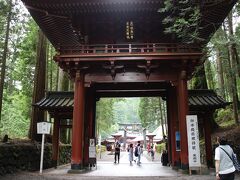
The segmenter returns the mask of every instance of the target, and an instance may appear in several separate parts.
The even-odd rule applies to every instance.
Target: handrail
[[[61,49],[60,48],[60,53],[63,54],[101,54],[119,54],[123,53],[126,54],[137,54],[158,53],[182,53],[197,52],[201,52],[200,47],[189,45],[181,44],[169,44],[151,43],[146,43],[144,44],[98,44],[84,45],[77,47],[65,47]]]

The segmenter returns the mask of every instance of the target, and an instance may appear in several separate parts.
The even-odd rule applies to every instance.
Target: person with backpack
[[[217,141],[217,142],[219,145],[215,150],[215,161],[216,175],[216,179],[219,180],[234,180],[235,176],[234,173],[236,169],[235,168],[233,162],[231,158],[233,154],[234,153],[232,148],[227,144],[227,140],[225,137],[219,138],[218,136]]]
[[[120,155],[120,146],[121,146],[119,142],[117,142],[115,146],[115,152],[114,157],[115,161],[114,162],[116,165],[117,161],[118,159],[118,163],[119,165]]]

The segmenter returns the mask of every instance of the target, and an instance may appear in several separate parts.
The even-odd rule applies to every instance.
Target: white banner
[[[199,167],[201,166],[200,157],[199,137],[198,124],[197,115],[187,115],[186,118],[187,127],[188,143],[189,162],[189,167]]]
[[[92,146],[89,146],[89,158],[96,158],[96,147]]]

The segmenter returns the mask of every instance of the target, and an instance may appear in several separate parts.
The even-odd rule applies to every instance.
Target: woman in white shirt
[[[133,157],[133,144],[130,144],[129,149],[128,153],[129,151],[129,157],[130,165],[132,165]]]
[[[229,157],[232,157],[233,151],[231,147],[227,144],[227,139],[223,137],[221,138],[218,137],[217,139],[217,143],[220,145],[215,149],[215,161],[216,175],[216,179],[219,180],[234,180],[234,176],[235,168],[233,164],[232,159]]]

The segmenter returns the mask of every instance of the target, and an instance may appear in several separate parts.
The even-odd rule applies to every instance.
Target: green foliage
[[[167,17],[163,20],[163,22],[166,26],[165,31],[165,33],[175,34],[176,36],[177,37],[187,43],[199,42],[204,40],[199,37],[199,20],[201,15],[200,13],[200,9],[197,4],[193,2],[190,0],[177,0],[179,1],[171,0],[165,0],[164,3],[164,8],[160,8],[159,12],[166,13]]]
[[[142,97],[144,98],[140,98],[139,109],[139,116],[143,127],[146,128],[151,131],[155,130],[160,124],[163,117],[161,117],[161,114],[160,103],[162,103],[159,97]],[[165,109],[162,109],[163,113],[165,113]]]
[[[189,89],[208,89],[206,75],[206,71],[205,73],[204,67],[205,67],[203,63],[202,65],[198,66],[195,71],[192,79],[191,80]]]
[[[226,32],[222,29],[224,28],[219,28],[218,30],[211,39],[211,40],[208,47],[210,47],[209,48],[208,52],[212,52],[208,55],[212,57],[211,61],[210,59],[211,64],[212,74],[215,72],[216,75],[214,80],[213,78],[213,80],[215,83],[215,89],[220,92],[223,93],[223,92],[227,92],[226,97],[229,102],[230,100],[230,96],[229,94],[230,90],[229,88],[231,84],[229,80],[229,74],[232,73],[233,73],[233,69],[229,67],[228,60],[229,56],[228,47],[228,41],[226,38]],[[217,73],[219,70],[217,66],[216,57],[217,50],[219,53],[219,57],[221,62],[223,74],[223,79],[225,84],[225,89],[221,89],[219,80],[217,78]],[[206,69],[206,73],[211,74],[211,72],[208,72],[208,69]],[[208,83],[210,80],[211,79],[208,79]]]
[[[48,42],[49,46],[49,53],[48,57],[49,56],[47,64],[47,68],[48,84],[48,91],[53,91],[57,89],[58,85],[57,78],[58,80],[58,64],[53,61],[53,54],[54,56],[56,52],[55,51],[52,45]]]
[[[30,119],[29,110],[29,104],[31,104],[30,98],[22,94],[24,93],[18,92],[20,93],[15,93],[8,97],[5,93],[4,96],[4,101],[3,106],[2,119],[1,121],[3,126],[0,130],[0,136],[5,136],[3,135],[8,134],[10,138],[22,138],[27,137],[28,133]]]
[[[2,41],[4,34],[5,36],[5,28],[7,16],[8,5],[7,5],[6,1],[2,0],[0,0],[0,13],[1,11],[0,18],[0,38]]]
[[[109,134],[111,132],[112,132],[117,129],[117,126],[115,120],[114,122],[113,107],[115,100],[112,98],[102,98],[97,102],[96,107],[96,112],[97,130],[97,135],[98,137],[101,133],[102,138],[106,138]]]
[[[234,124],[234,120],[232,108],[231,106],[226,107],[228,108],[217,110],[216,115],[216,121],[220,127],[225,127],[232,126]]]
[[[116,99],[117,102],[114,103],[114,118],[117,122],[126,123],[137,123],[141,120],[139,120],[138,111],[139,102],[140,98],[124,98],[119,101]]]
[[[23,92],[28,96],[32,94],[33,85],[34,77],[34,71],[36,60],[36,55],[37,35],[38,29],[34,21],[32,19],[28,24],[25,38],[23,38],[21,43],[19,43],[19,53],[15,68],[14,67],[13,75],[14,79],[19,82]]]
[[[107,150],[106,146],[102,145],[101,146],[101,152],[103,152],[107,151]],[[99,145],[96,145],[96,152],[99,153],[100,153],[100,150]]]
[[[118,129],[118,123],[137,123],[141,120],[139,120],[138,111],[140,98],[101,98],[97,103],[96,115],[97,123],[97,135],[101,134],[101,136],[103,139],[107,137],[112,133],[115,133]]]
[[[5,83],[4,87],[3,102],[2,116],[0,130],[0,136],[3,136],[4,134],[8,134],[10,138],[16,137],[21,138],[27,137],[29,128],[31,104],[33,83],[36,51],[37,33],[38,28],[32,19],[29,19],[29,15],[26,15],[22,8],[23,8],[18,0],[8,1],[3,2],[0,0],[0,9],[2,4],[5,6],[4,11],[1,11],[0,16],[0,53],[3,47],[2,45],[5,37],[6,16],[9,12],[9,3],[12,2],[14,6],[11,10],[12,14],[10,29],[8,51],[7,59],[6,64],[7,65],[6,70]]]
[[[207,82],[209,89],[215,89],[216,85],[216,80],[215,82],[214,76],[215,76],[213,71],[214,69],[214,67],[212,67],[212,63],[207,59],[205,62],[204,66],[206,70],[205,76],[207,77]]]
[[[160,143],[162,144],[156,144],[155,149],[156,147],[156,152],[158,153],[162,153],[163,149],[164,151],[166,146],[165,143]]]

